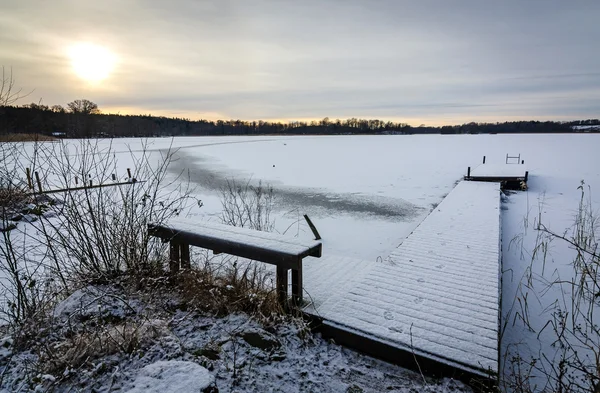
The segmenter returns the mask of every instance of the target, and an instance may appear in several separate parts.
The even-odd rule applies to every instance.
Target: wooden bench
[[[302,259],[308,256],[321,257],[322,251],[322,243],[317,241],[306,241],[277,234],[203,221],[182,220],[172,221],[165,225],[153,224],[148,225],[149,234],[170,242],[170,271],[175,272],[181,268],[190,268],[190,245],[212,250],[215,253],[223,253],[272,264],[277,266],[276,285],[279,301],[285,305],[288,297],[288,271],[292,269],[292,299],[295,304],[301,304],[303,296],[302,271]]]

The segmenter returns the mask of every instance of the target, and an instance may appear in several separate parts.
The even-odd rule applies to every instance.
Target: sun
[[[108,78],[114,69],[116,61],[115,55],[107,49],[101,46],[90,43],[81,43],[71,47],[69,51],[69,56],[72,68],[79,77],[91,83],[98,83]]]

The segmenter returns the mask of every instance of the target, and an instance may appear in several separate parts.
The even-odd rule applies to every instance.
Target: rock
[[[214,384],[214,378],[207,369],[195,363],[187,361],[158,361],[158,362],[148,365],[141,369],[138,374],[133,383],[133,387],[126,392],[131,393],[163,393],[167,392],[190,393],[218,393],[218,390]]]
[[[10,222],[11,221],[17,222],[22,220],[23,219],[23,215],[21,214],[16,214],[9,218]]]
[[[241,336],[248,344],[256,348],[266,351],[272,351],[272,350],[280,347],[281,343],[273,336],[266,332],[255,331],[251,331],[242,333]]]
[[[220,352],[218,348],[217,349],[209,347],[204,347],[206,348],[199,349],[193,352],[194,355],[199,356],[203,356],[209,359],[210,360],[218,360],[220,357]]]
[[[91,318],[101,318],[107,321],[115,322],[123,319],[127,316],[136,313],[132,309],[132,303],[125,304],[119,300],[120,297],[113,290],[94,286],[89,286],[78,290],[73,293],[66,299],[59,303],[55,308],[53,314],[55,318],[62,319],[76,318],[82,322]]]
[[[17,226],[13,223],[7,223],[0,221],[0,232],[7,232],[12,230],[16,228]]]

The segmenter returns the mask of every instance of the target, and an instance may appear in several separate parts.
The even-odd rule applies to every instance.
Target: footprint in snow
[[[445,265],[441,264],[439,264],[435,266],[437,267],[435,268],[441,269],[445,268]]]
[[[393,327],[389,327],[388,329],[394,332],[399,333],[403,333],[403,328],[399,326],[391,326]]]
[[[386,320],[393,320],[394,318],[393,313],[389,311],[385,311],[383,315]]]
[[[426,280],[422,278],[418,278],[417,281],[420,283],[424,283],[425,281]]]
[[[416,304],[420,304],[422,303],[424,299],[421,297],[416,297],[414,301]]]

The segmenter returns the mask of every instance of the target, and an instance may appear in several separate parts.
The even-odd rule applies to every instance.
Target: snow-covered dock
[[[500,183],[464,181],[459,183],[430,215],[385,260],[368,262],[329,257],[322,260],[305,260],[305,288],[314,302],[305,308],[306,312],[322,319],[325,327],[341,334],[337,342],[351,341],[355,346],[368,352],[380,351],[391,360],[404,356],[408,362],[420,359],[421,367],[426,363],[433,369],[438,366],[448,367],[477,375],[495,374],[498,370],[499,285],[500,268]]]
[[[472,170],[469,168],[465,180],[499,182],[527,182],[528,174],[526,166],[522,164],[481,164]]]

